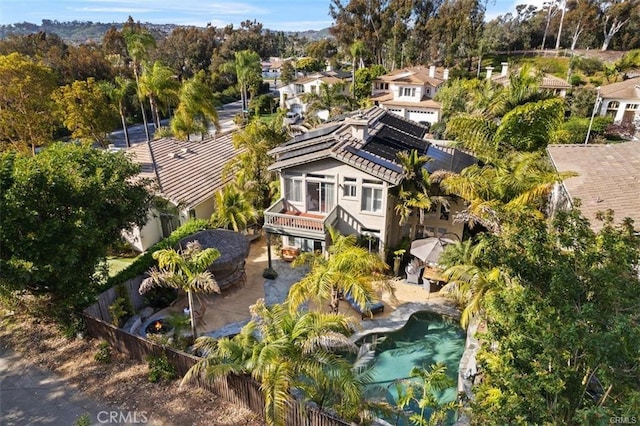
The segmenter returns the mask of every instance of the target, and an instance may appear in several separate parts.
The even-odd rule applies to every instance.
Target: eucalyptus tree
[[[330,402],[336,402],[331,408],[362,406],[362,387],[352,367],[352,363],[338,352],[356,352],[356,345],[349,339],[354,323],[350,318],[339,314],[292,310],[286,305],[267,306],[262,298],[251,307],[252,319],[235,337],[216,340],[208,337],[201,337],[196,343],[196,349],[207,355],[187,372],[182,384],[195,380],[211,380],[217,377],[224,377],[232,373],[250,375],[261,384],[260,388],[265,397],[265,420],[268,425],[286,425],[287,406],[292,403],[294,391],[307,401],[314,401],[322,410]]]
[[[193,293],[207,293],[214,292],[219,293],[220,289],[213,275],[208,269],[214,261],[220,257],[221,253],[216,248],[203,248],[198,241],[188,242],[184,249],[177,250],[173,249],[166,249],[155,251],[152,256],[158,263],[158,267],[153,267],[147,272],[148,277],[143,280],[139,290],[143,294],[155,287],[166,287],[184,291],[187,294],[191,320],[191,329],[193,338],[197,338],[195,310],[193,299]]]
[[[392,283],[383,276],[390,267],[375,253],[371,253],[366,249],[357,245],[355,235],[343,236],[336,229],[329,227],[328,230],[332,243],[328,250],[328,258],[319,253],[303,253],[294,260],[291,266],[309,265],[312,269],[303,279],[290,288],[287,300],[292,310],[298,309],[305,302],[316,301],[321,306],[328,300],[333,312],[337,313],[339,308],[339,295],[348,293],[363,312],[367,312],[367,303],[376,299],[376,290],[386,291],[392,294],[394,289]]]

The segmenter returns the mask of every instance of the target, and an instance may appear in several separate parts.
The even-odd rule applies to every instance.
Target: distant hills
[[[43,20],[41,25],[26,22],[4,25],[0,25],[0,39],[6,38],[9,34],[26,35],[40,32],[55,33],[67,43],[76,45],[91,42],[100,42],[108,29],[112,26],[120,29],[124,23],[101,23],[86,21],[60,22],[56,20]],[[180,26],[173,24],[163,24],[141,23],[146,27],[158,38],[162,38],[171,33],[173,29]],[[328,28],[318,31],[311,30],[300,32],[284,32],[287,34],[296,34],[300,37],[304,37],[310,40],[318,40],[330,37]]]

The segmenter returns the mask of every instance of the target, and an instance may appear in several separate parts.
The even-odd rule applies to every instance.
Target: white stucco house
[[[430,172],[443,169],[458,172],[477,161],[473,156],[449,147],[438,146],[424,138],[427,132],[427,127],[400,118],[378,106],[357,112],[327,123],[295,138],[270,151],[275,160],[269,169],[279,171],[282,197],[265,211],[264,229],[268,234],[281,236],[283,247],[294,247],[303,251],[324,250],[328,243],[327,226],[332,226],[345,235],[355,234],[368,239],[371,250],[384,253],[386,249],[398,244],[403,237],[416,238],[454,233],[461,241],[464,225],[453,221],[454,214],[465,207],[460,199],[451,198],[449,207],[438,205],[426,215],[424,222],[420,223],[417,213],[413,215],[406,224],[401,225],[400,220],[394,209],[395,202],[390,190],[403,180],[403,169],[397,157],[398,152],[416,150],[434,159],[426,167]]]
[[[437,70],[435,66],[427,68],[420,66],[415,67],[403,68],[381,76],[374,80],[371,99],[374,104],[400,117],[429,126],[439,121],[441,107],[440,103],[432,99],[449,78],[449,69]]]
[[[318,94],[322,83],[330,87],[336,84],[343,84],[344,86],[342,93],[349,96],[351,88],[351,75],[347,73],[338,71],[324,71],[313,73],[305,77],[301,77],[289,84],[279,88],[280,98],[280,107],[296,113],[305,114],[307,111],[307,106],[302,98],[304,94],[313,93]],[[324,120],[328,118],[328,111],[317,114]]]
[[[563,79],[550,74],[544,73],[542,79],[539,85],[539,89],[545,91],[549,91],[556,95],[564,98],[571,86],[568,82]],[[502,62],[500,74],[493,75],[494,67],[486,67],[486,78],[497,84],[507,87],[510,85],[510,81],[509,66],[507,62]]]
[[[608,115],[612,116],[615,124],[624,122],[634,124],[636,129],[640,128],[640,77],[636,77],[620,82],[602,86],[599,92],[600,98],[599,114],[603,116]]]
[[[127,149],[133,161],[142,166],[141,176],[152,179],[155,185],[155,194],[159,202],[150,210],[148,222],[142,227],[123,231],[124,238],[137,250],[142,252],[168,235],[179,226],[192,218],[209,219],[215,208],[215,194],[232,178],[222,179],[223,169],[228,161],[241,152],[233,147],[231,134],[208,138],[201,141],[181,141],[171,138],[164,138],[145,143],[139,143]]]

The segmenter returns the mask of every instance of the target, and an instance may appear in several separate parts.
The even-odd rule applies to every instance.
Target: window
[[[344,191],[343,196],[347,198],[356,198],[357,196],[357,185],[356,178],[351,178],[345,177],[344,180]]]
[[[296,93],[303,93],[305,92],[304,87],[304,85],[300,84],[295,84],[295,89]]]
[[[415,93],[416,89],[414,88],[403,88],[403,96],[411,96],[411,97],[415,96]]]
[[[627,104],[626,109],[627,110],[638,110],[639,104]]]
[[[285,185],[285,199],[289,201],[296,202],[302,202],[302,181],[300,178],[296,178],[286,177],[284,181]]]
[[[431,90],[430,88],[426,88],[426,94],[429,95],[431,94]]]
[[[442,204],[440,206],[440,220],[450,221],[449,220],[449,212],[447,208]]]
[[[364,180],[362,190],[362,199],[361,208],[363,211],[379,213],[382,212],[382,196],[383,192],[380,186],[381,182],[377,181],[372,181]]]

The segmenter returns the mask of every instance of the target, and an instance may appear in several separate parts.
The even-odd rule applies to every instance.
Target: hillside
[[[104,23],[85,21],[60,22],[55,20],[43,20],[41,25],[26,22],[4,25],[0,25],[0,39],[5,38],[11,34],[24,35],[42,32],[52,33],[56,34],[60,37],[67,43],[77,45],[89,42],[100,42],[108,29],[113,26],[119,29],[123,27],[123,23]],[[170,34],[172,30],[179,26],[172,24],[163,24],[141,23],[152,32],[157,39]],[[285,32],[285,34],[296,34],[300,37],[304,37],[310,40],[317,40],[330,37],[328,28],[318,31],[310,30],[302,32]]]

